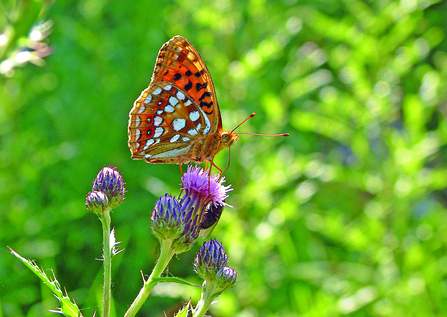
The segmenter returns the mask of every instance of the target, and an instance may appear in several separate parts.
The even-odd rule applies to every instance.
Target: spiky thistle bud
[[[103,213],[105,208],[108,206],[109,202],[107,197],[103,192],[99,191],[95,191],[91,192],[87,195],[85,204],[87,207],[87,209],[95,213]]]
[[[109,208],[113,209],[120,205],[123,201],[125,192],[124,184],[122,177],[115,167],[114,168],[110,167],[111,166],[102,168],[95,179],[93,183],[93,191],[100,191],[104,193],[107,197],[109,201]]]
[[[215,279],[216,275],[220,269],[227,265],[227,256],[223,247],[217,240],[211,240],[204,243],[204,245],[200,249],[196,256],[194,264],[194,268],[196,272],[202,279],[207,280],[211,280]]]

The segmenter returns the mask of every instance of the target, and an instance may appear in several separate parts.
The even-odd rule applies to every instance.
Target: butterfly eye
[[[225,133],[222,133],[221,137],[223,142],[226,143],[230,140],[230,137],[228,133],[224,132]]]

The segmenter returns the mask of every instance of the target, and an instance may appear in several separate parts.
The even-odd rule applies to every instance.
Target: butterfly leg
[[[230,165],[230,148],[228,148],[229,153],[228,164],[226,168],[222,173],[222,171],[219,167],[213,164],[220,172],[220,175],[219,180],[221,179],[228,169]]]
[[[183,178],[183,173],[182,166],[181,157],[185,157],[181,155],[178,156],[180,170],[181,172],[181,178]],[[182,182],[182,187],[178,197],[179,200],[183,192],[183,184]]]

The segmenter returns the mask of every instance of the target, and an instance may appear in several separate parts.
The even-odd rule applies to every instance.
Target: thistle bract
[[[107,197],[109,201],[109,206],[112,210],[122,203],[125,197],[124,198],[125,191],[124,184],[122,177],[116,169],[109,166],[101,169],[94,181],[93,186],[93,191],[100,191],[104,193]]]
[[[217,240],[211,240],[204,243],[204,244],[200,249],[196,256],[194,264],[194,268],[198,275],[205,280],[210,280],[215,279],[217,272],[221,269],[227,265],[227,256],[223,247]]]
[[[216,284],[223,290],[227,288],[232,287],[235,283],[237,279],[237,274],[235,270],[233,268],[229,267],[223,267],[217,272],[216,277]]]
[[[185,228],[186,224],[185,219],[185,215],[181,211],[180,205],[178,201],[170,195],[166,194],[166,195],[161,197],[156,203],[152,214],[151,221],[152,219],[151,229],[155,236],[159,239],[177,239],[183,232]]]
[[[87,207],[87,209],[95,213],[103,213],[104,209],[107,208],[109,202],[107,196],[102,192],[98,191],[95,191],[91,192],[87,195],[85,204]]]

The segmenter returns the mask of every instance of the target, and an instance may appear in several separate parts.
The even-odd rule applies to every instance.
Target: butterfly
[[[190,162],[202,163],[209,162],[218,169],[222,175],[222,170],[213,163],[214,156],[224,148],[228,148],[240,137],[232,130],[224,130],[214,87],[210,74],[202,58],[190,42],[181,36],[175,36],[162,46],[157,57],[155,68],[148,88],[144,90],[135,102],[129,115],[128,136],[128,144],[134,159],[144,159],[149,163],[161,163],[180,164]]]
[[[222,128],[222,121],[214,87],[210,74],[204,62],[197,51],[190,42],[180,36],[175,36],[163,45],[158,54],[154,71],[149,87],[143,91],[135,103],[129,115],[128,133],[129,137],[128,144],[134,159],[144,159],[150,163],[165,163],[178,164],[190,162],[201,163],[207,161],[212,162],[215,155],[223,149],[229,147],[239,138],[236,133]]]

